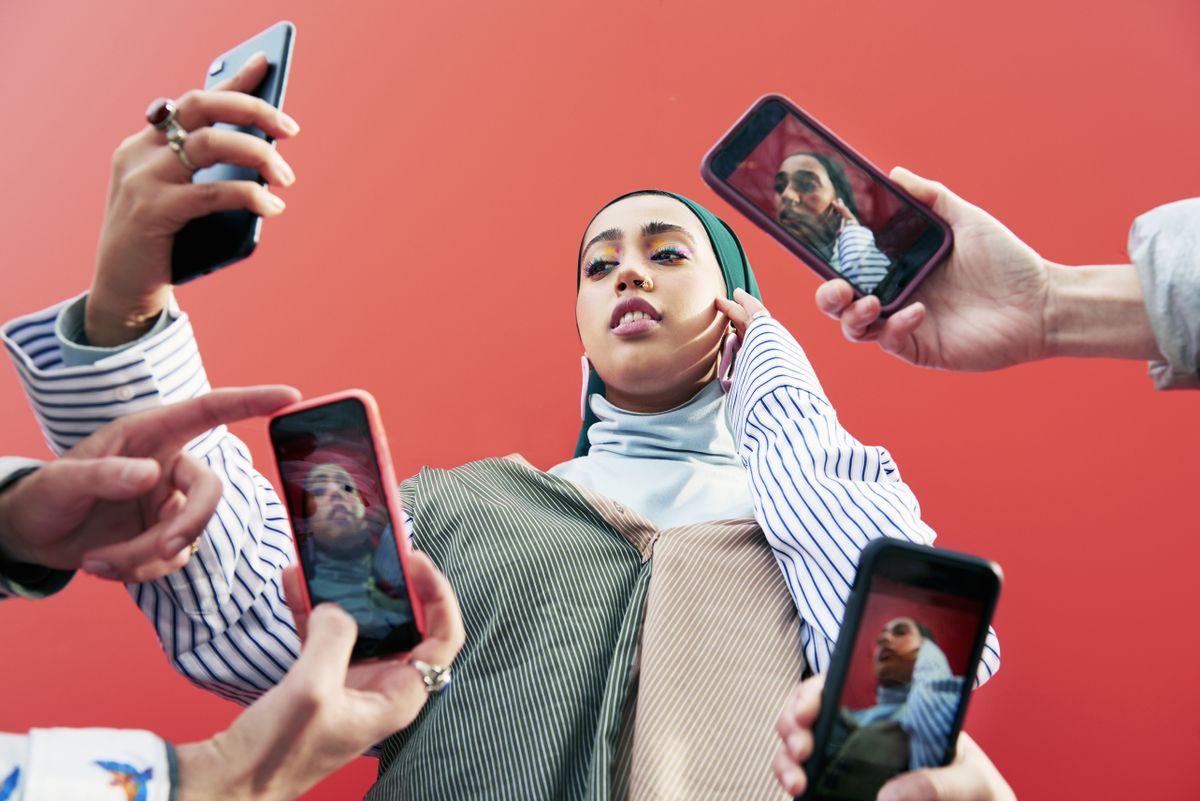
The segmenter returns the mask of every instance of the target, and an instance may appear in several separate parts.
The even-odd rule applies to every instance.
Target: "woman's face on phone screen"
[[[607,386],[607,398],[620,408],[640,412],[663,411],[684,403],[715,376],[717,350],[729,321],[715,309],[714,299],[725,294],[724,280],[710,241],[700,221],[683,203],[667,195],[647,194],[625,198],[600,211],[585,233],[576,314],[580,336],[590,361]]]
[[[912,618],[903,617],[891,620],[884,625],[877,638],[874,656],[877,683],[882,686],[897,686],[911,682],[916,658],[924,639],[916,623]]]

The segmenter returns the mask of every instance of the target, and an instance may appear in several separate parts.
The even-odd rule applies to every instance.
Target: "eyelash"
[[[671,262],[678,261],[683,261],[688,258],[687,254],[680,250],[674,247],[664,247],[652,254],[651,259],[655,261]]]
[[[651,260],[660,263],[670,263],[688,260],[688,255],[675,247],[664,247],[654,252],[651,256]],[[585,277],[591,278],[606,273],[620,262],[600,258],[596,258],[589,262],[584,271]]]
[[[610,269],[618,263],[618,262],[596,258],[589,262],[585,269],[585,276],[590,278],[603,273],[607,273]]]

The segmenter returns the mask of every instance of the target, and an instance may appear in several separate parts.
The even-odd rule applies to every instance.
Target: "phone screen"
[[[393,491],[384,485],[365,407],[360,400],[349,398],[275,418],[269,430],[281,476],[285,498],[311,603],[336,602],[356,619],[359,631],[353,657],[366,658],[408,651],[420,638],[396,539],[404,531],[391,519],[385,493]]]
[[[872,801],[886,781],[905,771],[941,766],[953,755],[953,745],[963,718],[999,588],[998,575],[987,562],[942,552],[936,561],[924,561],[921,551],[894,548],[880,553],[862,593],[851,641],[837,643],[839,652],[848,646],[848,652],[835,658],[835,670],[841,677],[840,686],[827,686],[809,798]],[[957,558],[975,562],[955,563]]]
[[[886,306],[945,248],[948,238],[944,229],[912,201],[897,192],[866,163],[781,100],[772,97],[748,114],[713,153],[711,165],[714,176],[762,216],[755,221],[773,223],[777,239],[781,234],[800,246],[807,260],[815,259],[851,283],[861,294],[876,294]]]

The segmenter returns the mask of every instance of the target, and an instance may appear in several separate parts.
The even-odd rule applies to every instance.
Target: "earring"
[[[718,361],[717,375],[724,392],[728,393],[733,379],[735,357],[740,345],[740,340],[735,330],[731,326],[723,340]]]
[[[580,401],[580,411],[581,421],[586,419],[586,414],[589,382],[591,367],[589,360],[585,352],[581,358],[581,369],[582,375]]]

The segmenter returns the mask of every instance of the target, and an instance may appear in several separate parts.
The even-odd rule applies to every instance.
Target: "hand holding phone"
[[[884,538],[865,548],[821,695],[820,712],[812,728],[813,750],[805,765],[807,789],[801,798],[811,801],[873,801],[884,784],[903,772],[946,765],[952,758],[1000,589],[1001,573],[996,564],[971,556]],[[811,708],[812,686],[805,695]]]
[[[845,278],[859,295],[878,295],[885,314],[898,309],[932,267],[948,254],[953,243],[950,227],[856,152],[785,97],[770,94],[757,101],[702,160],[702,176],[714,190],[824,278]]]
[[[419,598],[413,594],[409,576],[408,561],[411,549],[403,528],[403,516],[385,436],[374,399],[363,390],[350,390],[288,406],[275,414],[269,424],[269,433],[293,532],[308,608],[324,602],[335,602],[352,615],[358,623],[358,637],[352,654],[355,660],[395,655],[409,651],[423,638],[424,622]]]
[[[109,348],[130,342],[148,331],[170,299],[170,284],[207,271],[215,262],[201,255],[210,247],[229,253],[224,234],[215,233],[211,244],[202,244],[192,265],[197,271],[173,269],[172,252],[181,252],[175,237],[188,221],[221,210],[244,210],[250,217],[279,215],[285,207],[282,200],[257,181],[193,182],[193,172],[169,146],[164,132],[144,122],[140,131],[126,138],[114,153],[107,207],[99,243],[96,271],[85,309],[85,331],[90,344]],[[290,186],[296,178],[291,168],[273,146],[260,137],[238,131],[218,130],[212,124],[230,121],[251,125],[277,139],[294,135],[300,130],[296,121],[258,97],[247,94],[262,84],[271,68],[269,57],[255,57],[216,87],[219,91],[193,91],[176,98],[176,121],[188,134],[180,145],[190,164],[204,170],[217,164],[255,164],[271,187]]]
[[[181,284],[248,257],[256,247],[261,234],[262,217],[249,209],[220,210],[191,220],[176,234],[172,255],[172,284]],[[260,52],[266,54],[268,66],[265,75],[251,94],[282,110],[295,34],[294,24],[285,21],[279,23],[215,58],[207,71],[205,90],[219,87],[244,66],[249,58]],[[231,163],[218,163],[195,172],[192,179],[194,184],[234,181],[252,181],[264,186],[267,182],[255,168]],[[259,138],[269,143],[275,141],[268,133],[252,125],[235,125],[219,122],[213,125],[213,129],[234,131]]]

